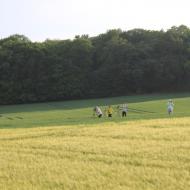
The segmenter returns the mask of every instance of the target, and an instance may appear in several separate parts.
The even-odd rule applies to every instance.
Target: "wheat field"
[[[117,122],[112,121],[104,123],[60,126],[56,126],[29,128],[4,128],[0,130],[0,190],[62,190],[66,189],[81,190],[121,190],[190,190],[190,117],[180,118],[155,119]]]

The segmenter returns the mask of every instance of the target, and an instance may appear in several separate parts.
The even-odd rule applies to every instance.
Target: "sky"
[[[152,30],[166,30],[174,26],[178,26],[182,24],[190,27],[190,0],[0,0],[0,38],[4,38],[14,34],[21,34],[26,36],[33,41],[43,41],[47,39],[73,39],[77,35],[87,34],[90,36],[95,36],[105,32],[110,29],[120,29],[125,31],[137,28]]]

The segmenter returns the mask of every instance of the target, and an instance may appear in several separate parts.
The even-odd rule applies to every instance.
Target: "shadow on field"
[[[30,104],[12,105],[0,106],[0,114],[12,113],[33,112],[47,111],[62,110],[68,110],[86,108],[97,106],[115,105],[125,103],[134,103],[150,101],[161,100],[170,99],[170,98],[174,99],[181,98],[190,97],[190,93],[176,93],[174,94],[154,94],[144,95],[126,96],[118,97],[104,98],[96,99],[80,100],[66,101],[56,102],[38,103]],[[140,110],[135,110],[138,111]]]

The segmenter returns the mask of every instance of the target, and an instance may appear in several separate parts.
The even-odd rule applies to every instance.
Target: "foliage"
[[[83,99],[84,98],[117,96],[132,94],[160,92],[168,92],[187,91],[190,87],[190,29],[184,25],[177,27],[173,27],[167,31],[153,31],[140,29],[136,29],[128,31],[114,30],[110,30],[95,37],[90,37],[87,35],[77,35],[74,40],[47,40],[41,43],[32,42],[26,37],[22,35],[13,35],[7,38],[0,40],[0,104],[7,104],[33,102],[40,102],[54,100]]]

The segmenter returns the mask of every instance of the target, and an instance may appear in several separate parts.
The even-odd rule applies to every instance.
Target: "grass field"
[[[154,95],[134,96],[91,100],[58,102],[26,105],[6,106],[1,106],[0,112],[0,190],[52,190],[75,189],[84,190],[88,189],[145,190],[190,190],[190,94],[185,94],[176,94]],[[116,113],[112,119],[104,118],[100,119],[92,117],[92,106],[99,105],[102,107],[106,105],[115,105],[128,101],[130,110],[127,119],[119,118]],[[173,98],[175,105],[174,115],[169,118],[166,112],[166,103],[169,98]]]

